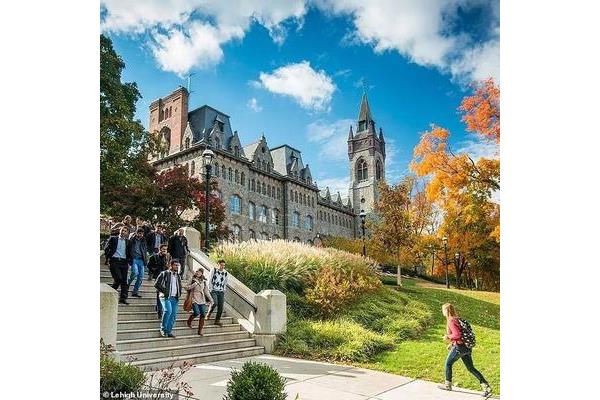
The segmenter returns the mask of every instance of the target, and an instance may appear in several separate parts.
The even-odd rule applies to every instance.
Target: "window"
[[[185,149],[188,149],[190,146],[190,139],[189,137],[185,139]]]
[[[238,146],[234,146],[234,155],[237,157],[241,156],[240,155],[239,147]]]
[[[230,212],[234,214],[240,214],[241,212],[241,198],[237,195],[232,195],[230,198]]]
[[[252,179],[251,182],[251,189],[252,191],[256,191],[256,184],[255,179]]]
[[[292,217],[292,226],[295,227],[300,227],[300,214],[297,212],[293,212]]]
[[[195,173],[195,161],[191,161],[191,169],[190,174],[192,177]]]
[[[215,168],[215,173],[214,173],[217,178],[218,178],[220,174],[219,165],[218,163],[215,163],[214,170]]]
[[[219,131],[222,132],[224,131],[224,123],[220,121],[217,121],[217,126]]]
[[[233,175],[233,171],[231,167],[229,168],[228,169],[228,180],[231,181],[232,181]]]
[[[253,202],[249,202],[248,207],[248,218],[253,221],[255,220],[255,205]]]
[[[276,225],[279,225],[279,211],[276,209],[272,209],[271,222]]]
[[[223,179],[226,179],[226,172],[227,172],[224,164],[221,169],[222,174],[221,174]]]
[[[294,191],[290,190],[290,201],[293,202],[294,200],[293,192]]]
[[[359,121],[359,124],[357,132],[359,132],[365,129],[366,127],[366,121]]]
[[[272,240],[276,240],[280,239],[280,236],[276,234],[275,233],[272,237]]]
[[[173,116],[172,115],[172,107],[169,107],[169,117]]]
[[[266,195],[266,185],[263,181],[262,186],[262,194],[265,195]]]
[[[294,200],[297,204],[299,202],[298,197],[298,192],[294,192]]]
[[[268,185],[267,188],[267,194],[270,198],[271,196],[271,185]]]
[[[380,161],[378,159],[376,162],[376,179],[379,180],[382,178],[382,166]]]
[[[256,235],[254,230],[250,229],[249,232],[249,238],[252,239],[256,239]]]
[[[266,223],[267,221],[267,216],[268,210],[266,206],[263,205],[259,207],[258,216],[258,220],[261,222]]]
[[[238,242],[242,239],[241,236],[241,227],[238,225],[233,225],[232,234],[234,242]]]
[[[239,171],[237,170],[236,169],[234,174],[235,176],[235,183],[239,183],[240,179],[239,181]]]
[[[276,197],[278,201],[281,197],[281,192],[280,188],[277,188],[276,191]]]
[[[368,179],[368,166],[365,160],[361,158],[357,163],[356,176],[358,182],[363,181]]]
[[[308,215],[305,218],[304,222],[304,226],[306,230],[312,231],[313,229],[313,220],[312,216]]]
[[[241,185],[245,185],[245,176],[244,172],[241,172],[240,179],[240,181]]]

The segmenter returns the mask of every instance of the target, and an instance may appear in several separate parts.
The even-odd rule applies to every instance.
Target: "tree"
[[[500,91],[491,77],[489,79],[478,84],[473,85],[476,89],[473,95],[464,98],[458,110],[463,113],[462,121],[465,122],[468,131],[478,134],[480,137],[489,139],[499,143],[500,139]]]
[[[102,34],[100,40],[100,197],[101,211],[114,214],[111,208],[115,199],[109,195],[119,187],[125,187],[135,192],[150,184],[152,177],[151,169],[147,162],[148,156],[157,146],[155,139],[145,131],[140,121],[135,119],[136,103],[141,97],[136,84],[132,82],[128,83],[121,83],[121,72],[126,67],[120,56],[114,51],[111,40]]]

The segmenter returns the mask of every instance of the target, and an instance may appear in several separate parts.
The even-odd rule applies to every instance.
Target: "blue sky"
[[[171,1],[122,2],[112,0],[101,2],[102,31],[112,38],[115,48],[127,64],[123,80],[137,82],[143,97],[138,104],[137,117],[147,126],[149,102],[186,83],[186,75],[192,72],[190,110],[207,103],[231,116],[232,129],[238,131],[243,144],[251,143],[264,133],[271,148],[286,143],[302,151],[304,162],[309,164],[319,186],[346,192],[349,170],[346,152],[346,140],[350,123],[355,123],[365,80],[371,107],[377,126],[383,128],[388,147],[387,178],[393,183],[407,172],[413,149],[421,133],[434,123],[450,129],[454,150],[464,149],[476,156],[488,155],[495,150],[466,133],[456,110],[470,80],[492,76],[499,80],[499,23],[497,2],[470,0],[373,1],[366,4],[358,0],[262,1],[224,2]]]

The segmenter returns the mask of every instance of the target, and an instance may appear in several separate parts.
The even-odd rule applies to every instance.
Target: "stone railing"
[[[263,290],[257,294],[229,273],[227,288],[225,294],[225,309],[228,314],[235,318],[244,329],[254,334],[257,344],[265,347],[265,353],[271,353],[275,345],[277,336],[286,331],[287,319],[286,295],[277,290]],[[188,245],[191,249],[187,264],[194,272],[201,268],[205,269],[205,275],[208,279],[211,270],[217,267],[216,263],[199,250],[200,232],[193,228],[185,227],[184,234],[188,240]]]

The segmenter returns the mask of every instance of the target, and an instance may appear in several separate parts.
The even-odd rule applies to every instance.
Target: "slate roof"
[[[197,142],[204,138],[203,133],[204,131],[206,136],[210,133],[213,127],[215,120],[223,122],[223,127],[224,139],[223,143],[228,143],[233,134],[230,124],[229,116],[207,105],[204,105],[188,113],[188,118],[193,134],[193,143]]]

